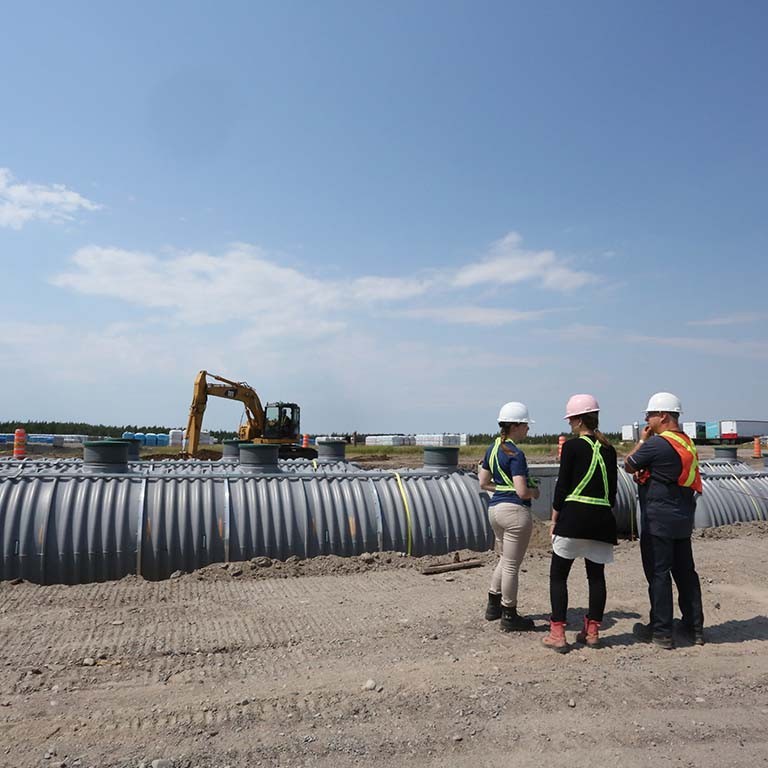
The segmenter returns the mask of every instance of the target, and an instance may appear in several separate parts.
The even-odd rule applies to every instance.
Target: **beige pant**
[[[489,591],[496,594],[501,593],[503,607],[517,607],[518,574],[531,537],[533,524],[530,508],[511,503],[502,503],[489,507],[489,518],[495,537],[496,552],[500,555],[500,559],[493,573]]]

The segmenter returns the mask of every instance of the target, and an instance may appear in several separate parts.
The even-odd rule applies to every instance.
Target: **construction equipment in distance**
[[[298,442],[300,434],[300,408],[296,403],[282,402],[267,403],[264,409],[258,394],[245,382],[236,382],[201,370],[195,380],[193,397],[186,431],[187,453],[194,456],[198,451],[203,418],[209,395],[242,402],[244,406],[247,423],[240,426],[238,433],[239,439],[256,443],[280,444],[280,458],[317,458],[316,449],[302,447]],[[209,378],[214,380],[221,383],[209,383]]]

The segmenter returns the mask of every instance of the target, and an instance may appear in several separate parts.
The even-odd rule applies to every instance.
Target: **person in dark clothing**
[[[589,604],[582,628],[575,640],[594,649],[600,645],[599,628],[602,621],[607,596],[604,572],[604,565],[613,561],[613,546],[617,544],[615,519],[612,510],[616,500],[618,471],[616,451],[599,431],[599,404],[592,395],[579,394],[571,397],[566,406],[566,418],[576,438],[566,442],[563,446],[558,477],[554,493],[551,526],[553,552],[550,568],[550,593],[551,607],[550,634],[542,640],[543,644],[562,654],[568,650],[565,632],[568,597],[567,580],[575,558],[584,557],[589,593]]]
[[[641,555],[644,572],[649,586],[650,624],[636,623],[632,632],[642,642],[652,642],[665,649],[673,649],[673,602],[671,576],[677,585],[679,606],[682,614],[680,632],[695,645],[704,644],[703,627],[704,620],[700,584],[693,557],[691,539],[695,516],[696,494],[702,491],[696,447],[690,437],[679,429],[679,416],[682,411],[680,399],[671,393],[661,392],[650,397],[646,413],[646,424],[637,443],[625,460],[625,470],[632,474],[638,484],[641,513]]]

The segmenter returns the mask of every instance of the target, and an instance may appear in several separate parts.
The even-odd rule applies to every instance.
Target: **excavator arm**
[[[194,455],[198,450],[203,418],[209,395],[242,402],[245,408],[247,423],[240,430],[240,439],[251,440],[263,434],[265,423],[265,413],[258,394],[245,382],[235,382],[203,370],[195,378],[193,400],[190,409],[187,427],[187,453]],[[209,383],[209,377],[220,383]]]

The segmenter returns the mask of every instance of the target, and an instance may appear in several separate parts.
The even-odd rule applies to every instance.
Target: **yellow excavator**
[[[238,382],[201,370],[195,380],[193,397],[186,431],[187,453],[194,456],[198,452],[203,417],[209,395],[242,402],[245,409],[246,423],[240,426],[238,432],[239,439],[256,443],[280,444],[280,458],[317,458],[317,451],[312,448],[305,448],[298,444],[300,437],[300,408],[296,403],[282,402],[268,403],[264,408],[256,391],[245,382]]]

